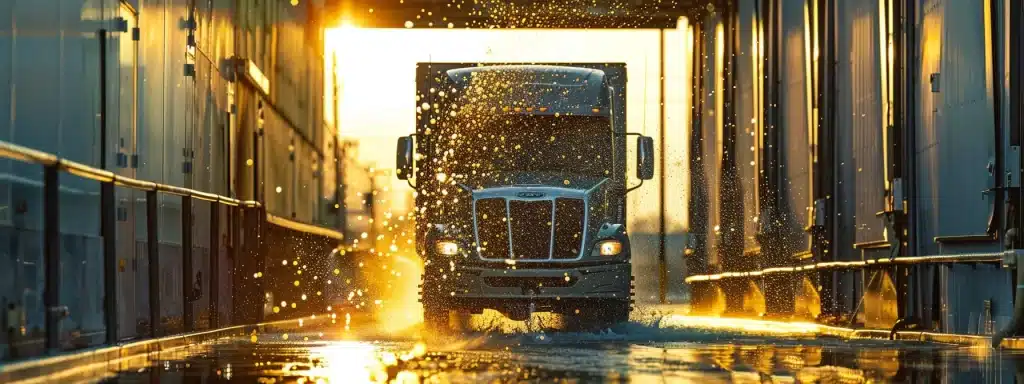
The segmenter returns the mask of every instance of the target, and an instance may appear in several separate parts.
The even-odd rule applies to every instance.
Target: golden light
[[[435,244],[435,251],[440,254],[448,256],[452,256],[457,255],[459,251],[459,247],[457,243],[452,241],[440,241]]]
[[[694,328],[721,331],[726,331],[763,336],[794,337],[802,336],[811,337],[826,333],[829,327],[813,323],[770,321],[748,319],[728,318],[709,316],[694,316],[670,315],[661,320],[661,326],[668,328]]]
[[[339,29],[344,30],[353,30],[357,28],[358,28],[357,24],[353,21],[349,19],[343,19],[339,24]]]
[[[611,256],[618,255],[622,250],[622,245],[620,241],[614,240],[607,240],[601,242],[598,246],[599,252],[601,256]]]
[[[359,342],[338,342],[325,347],[312,349],[310,359],[324,362],[309,371],[309,377],[324,378],[331,382],[366,383],[376,383],[388,380],[386,366],[377,359],[378,350],[371,344]]]

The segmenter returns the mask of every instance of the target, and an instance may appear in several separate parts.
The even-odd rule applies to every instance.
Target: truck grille
[[[522,260],[540,260],[550,258],[550,250],[553,206],[551,201],[509,201],[510,210],[512,241],[513,259]]]
[[[484,259],[547,260],[570,260],[579,258],[584,239],[585,217],[585,205],[582,199],[560,198],[551,200],[524,201],[501,198],[479,199],[475,205],[475,216],[480,257]]]
[[[485,259],[504,259],[509,257],[510,250],[508,237],[509,233],[507,219],[507,208],[505,199],[484,199],[476,202],[475,207],[477,230],[477,240],[480,256]]]
[[[585,208],[582,200],[576,199],[555,199],[556,217],[554,231],[554,237],[553,258],[558,259],[574,259],[578,257],[580,253],[584,235],[584,228]]]

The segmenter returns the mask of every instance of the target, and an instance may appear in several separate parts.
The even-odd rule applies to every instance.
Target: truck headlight
[[[614,256],[619,254],[622,250],[622,243],[617,240],[604,240],[597,244],[598,251],[601,256]]]
[[[435,251],[439,254],[449,256],[457,255],[459,251],[459,247],[457,243],[453,241],[446,240],[442,240],[435,243]]]

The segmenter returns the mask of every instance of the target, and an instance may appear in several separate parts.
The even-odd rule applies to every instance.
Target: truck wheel
[[[450,329],[449,318],[449,313],[448,309],[425,305],[423,313],[425,328],[431,331],[447,331]]]
[[[603,330],[615,325],[628,321],[631,308],[629,301],[610,301],[612,302],[597,303],[579,307],[563,313],[566,318],[566,324],[569,331],[586,332]],[[579,312],[575,312],[578,308]]]

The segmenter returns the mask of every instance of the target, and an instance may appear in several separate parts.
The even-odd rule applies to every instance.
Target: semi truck
[[[453,314],[481,313],[483,309],[497,310],[512,320],[526,320],[532,312],[554,312],[575,320],[568,323],[590,327],[603,326],[628,320],[633,296],[630,241],[626,229],[626,195],[654,176],[653,138],[626,131],[625,94],[626,77],[625,64],[511,64],[419,63],[417,67],[417,122],[415,134],[397,139],[396,175],[416,189],[416,248],[424,263],[420,292],[425,324],[430,329],[446,329]],[[635,178],[627,175],[627,144],[635,136]]]

